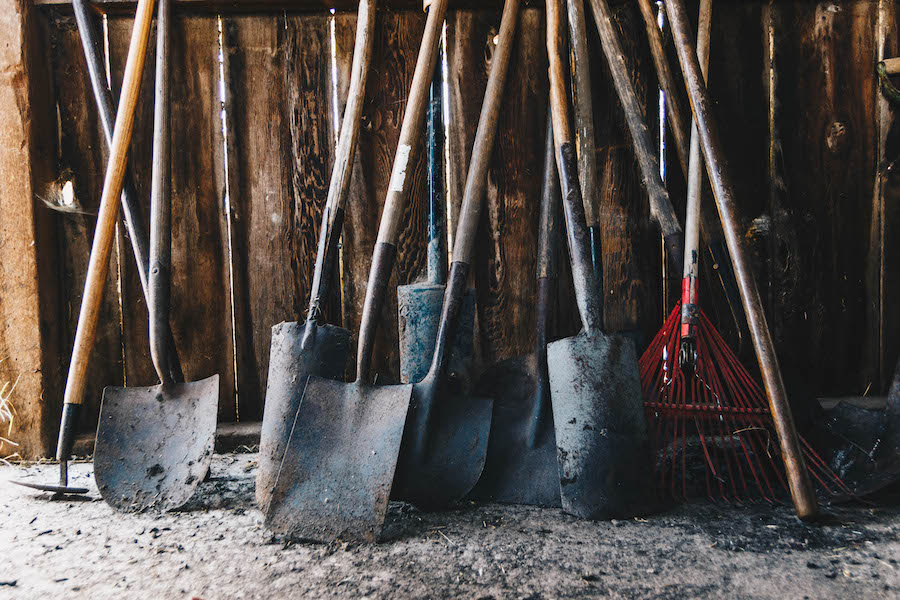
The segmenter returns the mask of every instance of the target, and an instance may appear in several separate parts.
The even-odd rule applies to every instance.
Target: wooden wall
[[[900,292],[897,202],[900,184],[877,169],[891,161],[891,111],[879,99],[873,71],[877,56],[896,54],[894,4],[885,0],[818,2],[774,1],[715,3],[710,84],[740,195],[741,215],[790,393],[801,406],[814,397],[884,393],[900,349],[900,320],[890,310]],[[263,407],[271,325],[305,317],[320,216],[327,191],[335,144],[333,85],[338,89],[338,116],[345,104],[356,19],[352,12],[221,14],[176,10],[172,52],[173,186],[173,328],[188,380],[221,374],[220,421],[259,420]],[[37,260],[42,262],[42,338],[35,343],[59,366],[42,372],[41,384],[11,398],[22,414],[44,415],[15,425],[28,456],[50,453],[68,357],[74,333],[107,152],[73,20],[64,7],[31,9],[24,0],[1,0],[29,12],[28,27],[48,53],[50,68],[31,71],[28,89],[46,91],[32,109],[49,168],[33,168],[34,192],[19,197],[49,234],[35,239]],[[489,180],[473,278],[478,300],[478,357],[483,364],[529,351],[533,343],[536,242],[547,84],[543,10],[537,5],[522,10]],[[621,112],[589,13],[603,235],[606,322],[612,330],[638,330],[648,341],[672,306],[675,284],[666,298],[659,237],[648,221],[648,205]],[[378,10],[376,49],[366,97],[342,244],[343,277],[325,312],[329,321],[357,330],[372,250],[424,21],[421,11],[383,7]],[[81,429],[93,430],[103,386],[155,384],[147,349],[147,314],[127,240],[121,237],[107,289]],[[446,21],[449,79],[451,201],[458,206],[499,21],[500,2],[491,8],[451,8]],[[634,2],[613,2],[632,74],[653,130],[658,131],[657,85],[640,16]],[[392,286],[424,276],[426,211],[424,163],[417,161]],[[138,194],[148,218],[154,63],[148,59],[131,152]],[[392,293],[381,320],[374,367],[380,382],[398,379],[396,299]],[[110,13],[106,26],[112,87],[120,82],[132,22],[126,13]],[[750,366],[754,361],[710,276],[704,283],[706,308]],[[565,336],[579,329],[569,277],[565,268],[554,305],[553,335]],[[10,381],[39,356],[18,353],[7,328],[0,371]],[[685,187],[674,153],[668,152],[667,184],[680,211]],[[74,181],[75,207],[54,206],[55,179]],[[8,194],[0,197],[0,218],[8,215]],[[332,26],[337,80],[332,80]]]

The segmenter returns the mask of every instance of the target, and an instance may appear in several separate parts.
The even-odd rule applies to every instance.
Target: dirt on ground
[[[557,510],[517,506],[463,504],[447,512],[422,513],[400,502],[391,505],[386,541],[378,544],[293,544],[266,531],[253,497],[257,454],[216,455],[210,477],[189,506],[170,514],[118,514],[100,499],[88,461],[70,465],[71,483],[91,488],[87,498],[54,500],[52,496],[0,482],[0,598],[201,598],[205,600],[297,597],[440,598],[517,598],[526,599],[600,597],[627,598],[900,598],[900,507],[867,505],[828,507],[828,519],[816,524],[801,524],[789,507],[757,504],[741,508],[707,503],[686,504],[647,519],[605,522],[580,521]],[[0,468],[0,480],[16,479],[53,483],[59,468],[50,464]]]

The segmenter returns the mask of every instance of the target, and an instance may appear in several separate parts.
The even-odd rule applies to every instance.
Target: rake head
[[[787,489],[782,458],[765,392],[743,366],[699,307],[695,335],[682,344],[681,301],[675,307],[639,361],[642,389],[650,436],[655,450],[657,487],[660,492],[683,500],[695,495],[704,485],[709,498],[741,503],[762,499],[774,503]],[[809,473],[826,495],[846,494],[851,491],[801,436],[800,440]]]

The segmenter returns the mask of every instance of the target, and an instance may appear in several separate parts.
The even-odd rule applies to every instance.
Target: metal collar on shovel
[[[26,487],[60,493],[87,493],[86,488],[69,488],[67,464],[73,446],[78,417],[83,399],[88,363],[93,347],[105,281],[108,273],[109,258],[115,235],[115,228],[124,178],[127,155],[134,123],[135,109],[140,91],[141,75],[150,33],[154,0],[140,0],[137,8],[124,75],[120,105],[118,110],[97,220],[74,345],[67,378],[57,454],[60,465],[60,481],[58,486],[20,483]]]
[[[368,281],[359,337],[357,359],[357,380],[351,384],[313,376],[309,378],[303,393],[269,504],[266,525],[275,531],[301,538],[327,542],[336,539],[374,541],[380,534],[386,513],[412,391],[412,385],[379,386],[368,383],[374,338],[395,256],[401,219],[408,190],[407,166],[417,157],[427,100],[428,83],[434,70],[447,4],[446,0],[435,0],[429,12],[406,107]]]
[[[587,229],[569,121],[568,99],[563,62],[568,55],[565,40],[561,0],[547,0],[547,44],[549,60],[551,113],[567,230],[567,237],[577,304],[584,329],[579,335],[550,343],[547,350],[563,509],[577,516],[594,519],[631,516],[650,510],[652,497],[652,464],[643,409],[636,353],[632,341],[622,336],[603,334],[595,277],[590,260]]]
[[[369,68],[374,45],[375,13],[375,0],[362,0],[359,6],[355,44],[347,104],[345,108],[327,200],[322,216],[309,308],[305,325],[294,322],[284,322],[272,327],[268,381],[261,433],[259,466],[256,482],[256,497],[259,508],[267,515],[273,489],[308,377],[312,375],[336,380],[343,379],[344,367],[350,348],[350,332],[342,327],[318,323],[336,268],[338,249],[344,215],[343,208],[349,189]]]
[[[420,382],[429,371],[439,324],[447,276],[447,246],[446,213],[443,166],[444,147],[443,96],[443,65],[437,64],[432,81],[426,131],[426,153],[429,207],[428,218],[427,281],[401,286],[397,290],[400,367],[400,380],[404,383]],[[451,377],[467,382],[472,366],[475,302],[473,289],[464,296],[459,322],[449,355]]]
[[[772,340],[750,265],[743,247],[743,239],[736,208],[735,189],[725,162],[716,119],[712,115],[712,100],[704,83],[686,12],[682,0],[668,0],[667,4],[674,41],[689,95],[702,149],[737,281],[754,348],[762,375],[796,513],[802,519],[813,519],[818,511],[816,498],[807,473]]]
[[[167,510],[179,507],[191,498],[209,470],[213,450],[219,393],[219,376],[215,375],[197,382],[174,383],[167,370],[171,240],[170,151],[168,32],[169,28],[170,0],[160,0],[157,21],[156,87],[151,195],[150,274],[150,350],[153,363],[161,382],[158,386],[125,388],[107,387],[104,391],[95,446],[94,472],[98,487],[105,501],[119,510]]]
[[[435,347],[429,372],[414,388],[395,485],[395,496],[425,508],[434,508],[462,498],[475,486],[482,472],[486,456],[492,416],[492,400],[472,396],[462,381],[453,381],[448,376],[450,342],[456,333],[485,192],[487,173],[493,149],[505,81],[514,39],[520,0],[505,0],[497,46],[493,56],[467,176],[455,239],[448,286],[445,291]]]
[[[494,409],[486,462],[481,478],[470,496],[475,499],[509,503],[557,507],[561,505],[554,425],[550,408],[550,384],[547,366],[547,321],[550,293],[556,288],[560,192],[555,156],[551,117],[548,111],[540,218],[537,269],[537,313],[534,352],[525,356],[504,360],[487,369],[480,379],[477,392],[494,399]]]

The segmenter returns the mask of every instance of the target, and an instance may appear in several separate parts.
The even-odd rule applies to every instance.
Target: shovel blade
[[[300,349],[306,323],[283,322],[272,327],[268,380],[260,439],[260,453],[256,484],[257,503],[263,514],[267,512],[273,488],[308,377],[315,376],[336,380],[343,379],[344,368],[349,351],[351,334],[348,330],[332,325],[323,325],[315,327],[315,335],[306,350]]]
[[[403,383],[418,383],[424,379],[431,366],[446,286],[440,284],[419,283],[397,287],[400,364],[400,378]],[[475,290],[468,290],[463,299],[457,327],[450,350],[448,371],[451,377],[465,381],[469,381],[472,367],[475,305]]]
[[[460,386],[448,385],[438,388],[430,377],[413,386],[412,397],[403,438],[403,443],[395,486],[394,498],[408,501],[425,510],[436,509],[463,498],[472,490],[480,477],[484,467],[492,417],[492,400],[473,396],[463,391]],[[425,441],[420,445],[416,443],[416,437]]]
[[[304,391],[273,491],[265,524],[276,532],[303,539],[328,542],[339,538],[346,541],[376,541],[384,523],[412,390],[410,385],[377,386],[358,382],[346,383],[310,376]]]
[[[104,389],[94,454],[94,474],[99,491],[106,502],[120,511],[150,510],[164,511],[180,507],[190,499],[208,472],[213,451],[219,394],[219,376],[215,375],[200,381],[162,386],[118,388],[108,387]]]
[[[637,359],[633,343],[622,335],[582,334],[548,344],[548,361],[563,510],[579,517],[591,519],[626,518],[651,511],[654,505],[651,453],[643,409]]]
[[[537,405],[545,399],[549,405],[550,389],[541,390],[538,375],[538,359],[534,353],[524,356],[505,360],[493,365],[483,373],[477,387],[478,393],[494,399],[493,414],[485,466],[480,479],[470,495],[473,499],[505,503],[555,507],[561,507],[559,477],[553,419],[548,405],[540,416],[536,437],[530,440]]]

